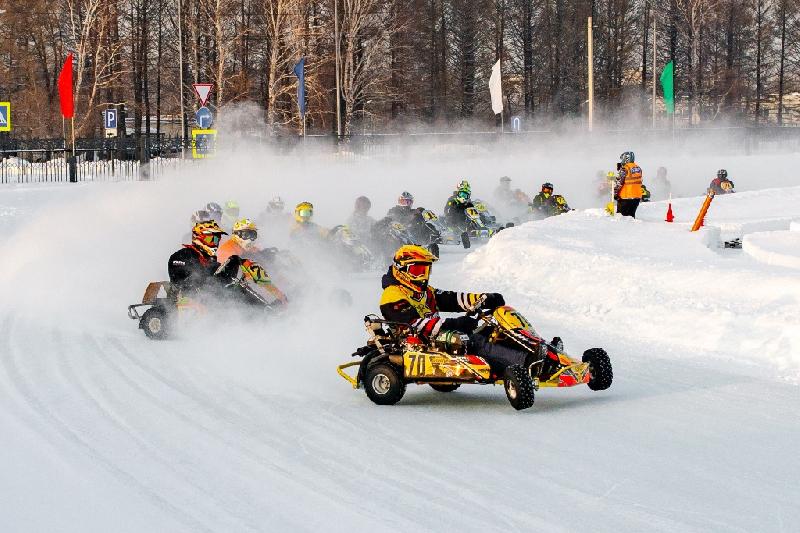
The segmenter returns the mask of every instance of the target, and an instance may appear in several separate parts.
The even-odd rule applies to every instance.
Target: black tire
[[[438,258],[439,256],[440,258],[440,251],[439,246],[437,243],[433,243],[429,245],[429,250],[432,254]]]
[[[163,340],[167,338],[168,332],[167,313],[163,308],[157,307],[151,307],[143,314],[140,320],[140,327],[148,338],[156,340]]]
[[[583,362],[588,362],[591,378],[587,385],[592,390],[596,391],[608,389],[611,385],[613,380],[613,371],[610,359],[605,350],[598,348],[592,348],[584,352],[582,359]]]
[[[534,405],[534,384],[529,371],[520,365],[513,365],[506,368],[504,379],[504,388],[508,399],[512,406],[517,410],[521,410],[529,408]]]
[[[430,387],[436,391],[444,393],[452,392],[456,390],[460,387],[460,384],[430,384]]]
[[[461,235],[461,240],[463,247],[463,248],[468,249],[471,247],[471,243],[470,238],[467,232],[463,232]]]
[[[384,364],[379,364],[368,369],[365,376],[364,383],[364,387],[367,395],[375,404],[382,405],[392,405],[397,403],[403,396],[406,389],[406,385],[399,371],[390,365]]]
[[[509,222],[504,226],[507,228],[515,227],[515,224],[513,222]]]

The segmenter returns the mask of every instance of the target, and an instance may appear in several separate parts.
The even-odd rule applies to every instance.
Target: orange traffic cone
[[[674,221],[674,217],[671,202],[669,202],[665,220],[666,222],[671,223]]]

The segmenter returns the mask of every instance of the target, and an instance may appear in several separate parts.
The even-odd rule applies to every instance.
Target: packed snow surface
[[[144,532],[295,531],[791,531],[800,520],[800,461],[795,450],[800,439],[800,279],[794,270],[757,261],[741,250],[719,249],[719,221],[761,223],[799,218],[796,186],[759,192],[756,179],[749,180],[751,192],[713,201],[706,230],[693,234],[687,228],[703,197],[672,200],[682,223],[664,224],[665,203],[642,207],[642,220],[607,217],[598,210],[581,211],[509,229],[471,251],[445,248],[430,283],[444,289],[502,292],[547,338],[559,334],[574,357],[593,345],[607,348],[614,366],[614,383],[609,391],[593,392],[585,388],[539,390],[534,408],[518,413],[509,406],[501,387],[466,386],[447,395],[413,384],[399,405],[378,408],[334,372],[365,339],[362,316],[377,311],[381,272],[321,279],[353,293],[352,308],[322,300],[320,292],[299,300],[287,316],[257,324],[227,320],[190,326],[172,341],[150,342],[125,314],[125,305],[139,301],[146,282],[165,278],[166,258],[179,247],[190,213],[212,198],[239,197],[244,215],[258,212],[277,190],[289,203],[312,198],[323,225],[343,221],[355,196],[367,192],[381,214],[399,193],[366,179],[370,169],[330,170],[353,180],[316,180],[278,168],[294,179],[241,182],[191,176],[160,182],[0,189],[0,226],[5,252],[0,268],[0,444],[0,523],[4,531]],[[389,170],[400,188],[413,188],[420,204],[440,208],[453,183],[433,180],[421,166],[417,182],[403,182],[404,169]],[[475,164],[473,188],[490,190],[502,168]]]

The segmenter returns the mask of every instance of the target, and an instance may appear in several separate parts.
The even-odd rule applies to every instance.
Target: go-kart
[[[437,252],[438,252],[438,245],[460,245],[467,250],[471,245],[469,235],[466,231],[459,233],[446,226],[440,218],[433,211],[426,209],[421,209],[420,213],[429,237],[429,242],[437,244]],[[436,256],[440,255],[432,250],[432,248],[429,248]]]
[[[512,223],[502,224],[497,221],[497,217],[493,214],[487,203],[479,199],[474,199],[472,203],[475,210],[479,213],[481,220],[486,227],[492,229],[496,232],[515,225]]]
[[[367,271],[376,268],[381,262],[377,261],[375,257],[368,247],[351,231],[347,225],[338,225],[331,229],[328,237],[328,241],[332,246],[334,253],[343,265],[347,269],[359,272]]]
[[[569,387],[585,384],[592,390],[606,390],[612,385],[613,373],[609,357],[602,348],[593,348],[585,351],[580,362],[563,353],[563,344],[557,336],[549,343],[545,342],[524,317],[510,306],[501,306],[492,311],[476,311],[481,323],[476,333],[485,333],[491,342],[516,348],[526,354],[526,364],[508,366],[500,376],[483,358],[469,353],[469,338],[465,335],[450,331],[442,332],[429,342],[412,333],[406,324],[386,321],[374,315],[364,317],[365,327],[369,337],[367,344],[353,353],[359,360],[339,365],[336,371],[356,389],[363,387],[370,400],[379,405],[391,405],[400,401],[409,383],[426,384],[441,392],[451,392],[466,384],[502,384],[511,405],[519,411],[533,406],[535,391],[542,387]],[[351,367],[358,367],[357,373],[352,375],[345,371]]]
[[[149,339],[162,340],[169,338],[176,322],[190,318],[206,315],[212,309],[199,299],[174,294],[170,282],[166,281],[149,282],[145,290],[141,303],[128,305],[128,318],[138,321],[138,325]],[[275,311],[283,307],[283,303],[276,300],[270,301],[260,288],[244,277],[233,277],[225,287],[226,292],[217,294],[217,302],[221,301],[219,297],[222,294],[225,302],[235,301],[246,305],[263,307],[265,311]]]

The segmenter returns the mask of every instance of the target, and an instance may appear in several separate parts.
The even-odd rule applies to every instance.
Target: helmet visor
[[[297,213],[299,217],[304,218],[311,218],[313,214],[313,210],[309,208],[305,208],[298,210],[298,212]]]
[[[460,198],[465,200],[470,198],[470,192],[466,190],[459,190],[457,196]]]
[[[422,279],[428,277],[430,271],[431,265],[427,263],[412,263],[407,266],[406,270],[411,277],[415,279]]]
[[[542,190],[542,192],[548,195],[550,195],[553,193],[553,189],[548,187],[543,187]]]
[[[413,197],[406,197],[402,196],[398,198],[398,205],[403,206],[411,207],[413,204]]]
[[[257,230],[248,229],[244,230],[240,230],[233,233],[243,240],[248,240],[253,241],[257,239],[258,235]]]

